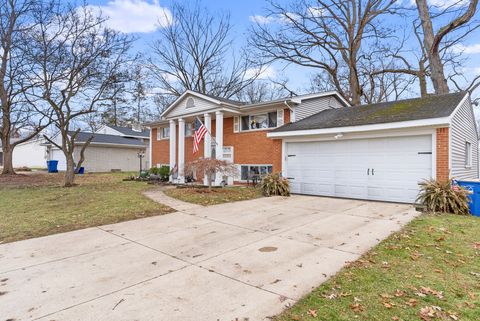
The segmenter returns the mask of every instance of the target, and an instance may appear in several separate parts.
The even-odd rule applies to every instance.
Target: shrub
[[[290,196],[290,189],[288,179],[284,178],[278,173],[273,173],[265,176],[262,180],[261,188],[264,196],[273,196],[277,195],[282,196]]]
[[[149,174],[158,175],[159,175],[160,169],[161,168],[156,167],[152,167],[151,169],[150,167]]]
[[[469,215],[468,196],[468,192],[464,189],[460,187],[454,189],[450,181],[428,180],[421,184],[421,191],[416,201],[426,206],[427,211],[431,213],[450,213],[460,215]]]
[[[164,181],[168,181],[170,173],[170,167],[168,166],[161,166],[159,169],[158,175],[159,175],[161,180]]]
[[[170,167],[168,166],[163,166],[159,167],[154,167],[150,168],[149,173],[149,174],[154,175],[156,175],[160,177],[160,180],[164,181],[168,181],[170,173]]]

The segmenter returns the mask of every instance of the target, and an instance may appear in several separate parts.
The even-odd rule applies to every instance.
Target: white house
[[[138,171],[140,166],[140,161],[139,154],[145,155],[142,159],[142,169],[149,168],[148,160],[149,134],[149,130],[135,130],[127,127],[111,126],[104,125],[96,133],[82,132],[79,133],[76,140],[76,147],[73,158],[77,161],[80,157],[80,151],[85,142],[93,135],[93,139],[85,151],[85,159],[82,165],[87,172],[108,172],[113,170],[124,171]],[[23,166],[32,167],[45,168],[48,160],[58,160],[58,170],[62,171],[66,169],[66,164],[65,157],[62,151],[42,138],[38,138],[19,145],[14,150],[13,159],[14,167],[19,167]]]

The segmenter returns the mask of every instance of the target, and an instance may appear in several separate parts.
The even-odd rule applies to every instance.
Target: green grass
[[[210,192],[207,188],[177,188],[164,190],[166,195],[187,202],[202,205],[212,205],[225,203],[252,199],[262,197],[261,190],[257,188],[247,187],[227,187],[223,188],[212,188]]]
[[[326,320],[330,321],[341,320],[406,320],[452,320],[480,320],[480,218],[448,215],[440,216],[423,215],[412,222],[402,231],[391,236],[357,261],[352,263],[274,320],[280,321],[295,320]]]
[[[9,182],[11,186],[0,188],[0,242],[9,242],[100,225],[113,223],[171,212],[170,208],[154,202],[143,196],[142,192],[150,188],[146,183],[138,182],[125,182],[121,180],[128,175],[124,173],[106,174],[88,174],[82,177],[78,177],[76,181],[79,185],[71,188],[61,187],[61,174],[54,176],[46,174],[34,174],[46,176],[43,180],[41,176],[34,176],[31,180],[28,175],[10,179]],[[14,184],[16,179],[22,184]]]

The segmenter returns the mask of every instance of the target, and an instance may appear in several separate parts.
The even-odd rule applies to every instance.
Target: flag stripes
[[[202,124],[197,128],[199,129],[196,128],[194,133],[193,140],[193,154],[195,154],[197,153],[199,149],[199,145],[202,139],[203,139],[207,132],[207,129],[204,124],[200,122]]]

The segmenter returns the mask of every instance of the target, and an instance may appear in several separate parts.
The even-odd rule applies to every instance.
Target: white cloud
[[[109,18],[106,23],[109,28],[125,33],[146,33],[155,31],[159,28],[167,26],[172,23],[172,14],[168,8],[160,6],[158,0],[148,1],[150,0],[109,0],[106,5],[96,6],[88,6],[95,11],[102,12],[103,15]]]
[[[325,9],[318,7],[308,7],[307,9],[307,13],[311,15],[313,17],[322,17],[324,15],[325,11]]]
[[[466,6],[469,2],[469,0],[428,0],[428,4],[432,6],[434,6],[440,8],[459,7]],[[416,6],[416,1],[414,0],[410,0],[410,3],[412,6]]]
[[[269,24],[275,22],[276,20],[276,18],[270,16],[254,15],[253,16],[249,16],[249,18],[252,22],[257,23],[261,25]]]
[[[285,12],[287,13],[277,15],[275,16],[265,16],[259,15],[249,16],[249,19],[253,22],[258,24],[263,25],[274,23],[282,23],[284,24],[291,23],[291,20],[295,20],[300,19],[300,16],[297,14],[289,12]]]
[[[255,76],[258,75],[257,79],[265,79],[274,78],[278,74],[277,73],[276,69],[272,66],[267,66],[260,70],[257,68],[252,68],[247,70],[245,74],[245,78],[250,78]]]
[[[458,53],[473,54],[480,54],[480,43],[476,44],[468,45],[467,46],[463,45],[456,45],[454,48],[453,46],[453,51]]]

